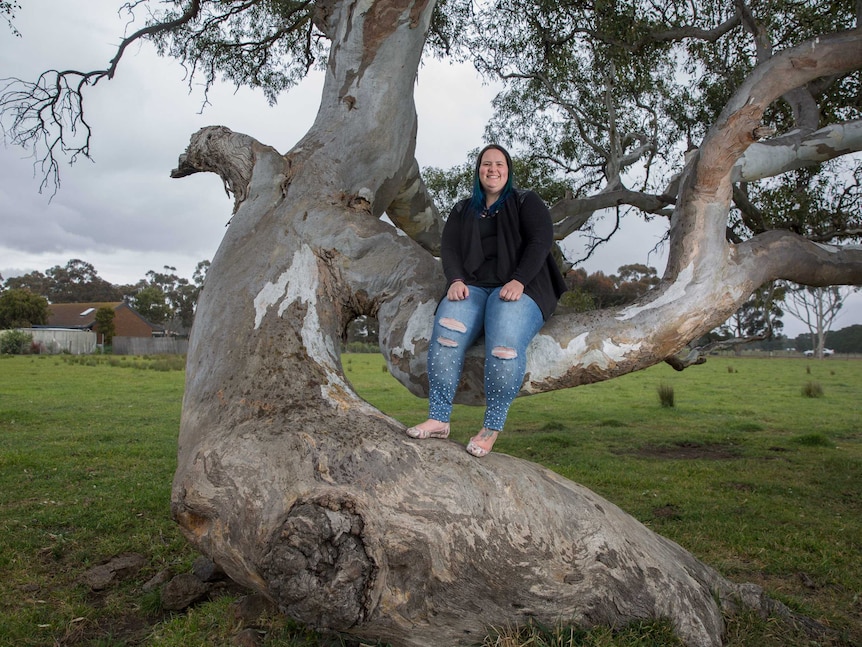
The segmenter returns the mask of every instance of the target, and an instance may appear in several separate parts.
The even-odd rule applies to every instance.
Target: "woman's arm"
[[[461,214],[464,205],[463,200],[454,206],[444,226],[441,239],[441,257],[444,274],[449,284],[466,278],[466,273],[463,266],[462,250],[461,246],[463,235],[463,221]]]
[[[528,191],[520,207],[520,226],[523,243],[521,256],[512,275],[512,279],[526,285],[532,280],[544,265],[553,244],[553,226],[549,211],[543,200],[534,192]]]

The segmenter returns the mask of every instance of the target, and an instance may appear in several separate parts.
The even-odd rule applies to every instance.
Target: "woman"
[[[484,331],[485,339],[484,383],[486,403],[483,429],[467,443],[467,451],[478,458],[488,454],[504,425],[511,404],[521,387],[525,373],[527,346],[553,312],[566,285],[550,253],[553,242],[553,229],[548,208],[535,192],[514,189],[511,173],[511,159],[505,148],[491,143],[480,152],[475,168],[473,196],[454,205],[444,228],[441,247],[443,267],[449,290],[438,306],[428,354],[429,420],[406,430],[409,436],[420,439],[449,437],[452,405],[463,367],[466,351]]]

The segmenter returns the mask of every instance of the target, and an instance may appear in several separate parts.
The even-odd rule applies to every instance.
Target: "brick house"
[[[104,342],[96,324],[96,312],[103,307],[108,307],[114,310],[114,336],[150,338],[156,336],[163,336],[166,330],[163,326],[149,322],[125,302],[100,302],[98,303],[71,303],[49,304],[48,326],[54,328],[64,328],[84,330],[90,330],[97,333],[99,344]]]

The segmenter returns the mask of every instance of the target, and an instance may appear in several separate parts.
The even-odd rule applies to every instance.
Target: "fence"
[[[97,336],[93,331],[56,328],[29,328],[19,330],[32,336],[34,346],[39,347],[33,351],[42,354],[51,354],[68,353],[77,355],[93,353],[97,347]]]
[[[116,355],[186,354],[188,349],[188,340],[169,337],[158,337],[154,338],[115,336],[112,340],[112,352]]]

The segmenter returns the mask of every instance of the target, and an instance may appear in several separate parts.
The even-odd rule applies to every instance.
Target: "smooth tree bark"
[[[403,426],[359,398],[346,378],[340,360],[340,338],[348,323],[359,314],[378,317],[382,350],[393,375],[413,393],[426,393],[425,362],[434,309],[446,282],[433,255],[441,222],[424,192],[414,154],[416,119],[412,91],[433,4],[419,0],[330,1],[322,14],[332,44],[319,115],[307,135],[287,154],[223,127],[207,127],[194,135],[173,176],[205,171],[218,173],[235,197],[234,216],[206,277],[191,338],[172,509],[186,536],[235,580],[268,595],[288,614],[311,625],[397,645],[465,645],[479,641],[489,628],[529,621],[622,624],[636,619],[668,617],[687,645],[716,647],[722,643],[723,613],[742,605],[768,612],[788,613],[755,586],[733,583],[596,494],[537,465],[496,453],[477,461],[452,441],[412,441]],[[735,166],[753,140],[764,106],[788,89],[814,78],[862,66],[859,30],[788,50],[754,72],[685,170],[672,226],[670,262],[661,284],[632,306],[594,313],[552,318],[531,346],[524,395],[613,378],[671,358],[691,339],[723,322],[760,284],[781,277],[812,284],[862,283],[862,252],[813,244],[785,232],[774,232],[733,247],[723,238]],[[469,358],[460,397],[468,403],[482,401],[481,356],[478,350]],[[390,210],[400,230],[379,219]]]

